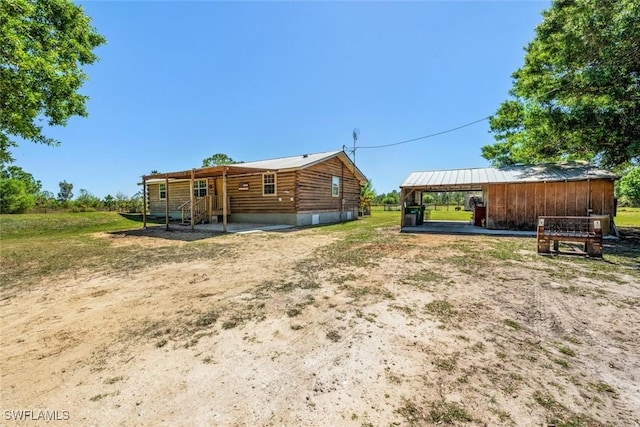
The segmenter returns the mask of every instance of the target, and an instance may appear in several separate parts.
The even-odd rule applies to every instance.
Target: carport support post
[[[166,229],[168,232],[169,228],[169,180],[168,175],[165,175],[165,223]]]
[[[146,215],[147,203],[146,183],[146,179],[144,175],[142,178],[142,182],[143,190],[142,188],[143,202],[142,212],[143,218],[143,228],[145,228],[146,230],[147,224],[147,219]]]
[[[225,166],[223,169],[223,230],[226,234],[227,230],[227,211],[228,209],[227,204],[227,184],[226,175],[227,169]]]
[[[190,183],[190,219],[191,231],[194,232],[194,169],[191,170]]]

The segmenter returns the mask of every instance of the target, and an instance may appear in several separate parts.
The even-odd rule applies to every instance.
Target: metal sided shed
[[[614,182],[619,176],[586,163],[573,162],[569,163],[530,165],[520,165],[498,168],[479,168],[414,172],[400,185],[402,206],[421,204],[423,192],[474,191],[482,192],[485,209],[483,225],[491,229],[534,230],[538,216],[606,216],[612,221],[615,214]],[[401,215],[401,226],[405,227],[405,215]]]

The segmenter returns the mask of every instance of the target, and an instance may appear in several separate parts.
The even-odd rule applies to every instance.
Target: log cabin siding
[[[227,178],[227,192],[230,198],[231,210],[234,213],[295,213],[296,209],[296,172],[276,172],[276,193],[273,195],[263,195],[263,173],[240,176],[232,176]],[[243,184],[248,184],[249,190],[239,190]]]
[[[279,169],[257,168],[253,171],[246,167],[239,170],[216,168],[207,179],[208,195],[220,198],[223,192],[223,176],[226,172],[226,190],[228,198],[228,213],[234,216],[234,221],[243,222],[288,223],[299,225],[336,222],[341,220],[357,218],[360,195],[360,181],[363,177],[357,170],[353,170],[353,165],[343,152],[303,166]],[[170,178],[168,191],[169,213],[171,218],[181,217],[180,206],[190,201],[190,180],[182,178],[188,171],[174,173]],[[165,200],[159,200],[159,188],[163,181],[162,176],[154,176],[154,183],[147,183],[147,197],[150,215],[165,215]],[[263,177],[267,174],[275,174],[275,194],[264,194]],[[332,194],[333,177],[339,177],[338,195]],[[207,177],[209,171],[195,170],[197,178]],[[222,215],[217,211],[211,215]]]
[[[179,206],[190,199],[190,181],[170,182],[169,183],[168,195],[169,201],[169,211],[174,212],[179,210]],[[166,201],[159,198],[159,183],[148,184],[148,196],[149,210],[152,215],[164,215],[165,211]]]
[[[601,180],[594,180],[558,182],[536,183],[491,184],[487,185],[487,227],[498,229],[534,229],[537,222],[537,217],[542,215],[557,216],[585,216],[589,214],[594,215],[614,215],[614,184],[612,180]]]
[[[333,158],[319,164],[297,171],[297,201],[296,208],[299,212],[320,211],[355,211],[359,206],[360,186],[356,177],[344,163],[337,158]],[[340,178],[339,197],[332,196],[332,180],[334,176]],[[345,202],[344,209],[341,205],[343,198]]]

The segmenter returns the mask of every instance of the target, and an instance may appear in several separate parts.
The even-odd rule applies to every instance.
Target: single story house
[[[405,206],[422,205],[422,194],[426,192],[446,192],[450,191],[481,192],[482,196],[479,206],[474,212],[476,225],[494,229],[508,229],[535,230],[538,216],[605,216],[612,222],[616,209],[616,204],[614,196],[614,182],[619,176],[583,162],[531,165],[520,165],[498,168],[482,168],[412,172],[401,185],[401,200]],[[405,227],[406,216],[402,215],[401,225]]]
[[[192,225],[202,222],[213,222],[222,221],[226,229],[226,221],[270,224],[309,225],[328,223],[357,219],[360,200],[360,189],[367,179],[343,150],[289,157],[148,175],[142,177],[143,191],[149,214],[156,217],[164,217],[168,227],[169,219],[179,219]]]

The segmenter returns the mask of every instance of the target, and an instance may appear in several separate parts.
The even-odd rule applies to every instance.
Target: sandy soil
[[[314,230],[215,237],[215,242],[233,249],[230,256],[204,261],[154,265],[140,271],[100,273],[79,270],[71,277],[53,277],[37,286],[3,295],[0,304],[2,328],[0,425],[39,425],[35,422],[15,422],[5,411],[66,411],[69,419],[45,425],[251,425],[463,425],[550,426],[554,416],[567,420],[583,416],[584,425],[640,426],[640,283],[624,271],[602,274],[586,269],[584,274],[566,276],[563,268],[573,260],[550,260],[535,255],[533,238],[529,249],[520,249],[527,263],[508,260],[487,265],[465,262],[465,246],[491,247],[492,241],[482,237],[406,236],[385,246],[382,254],[368,243],[350,250],[372,255],[367,263],[331,264],[337,237]],[[132,235],[101,235],[94,238],[112,239],[112,245],[183,246],[193,242]]]

